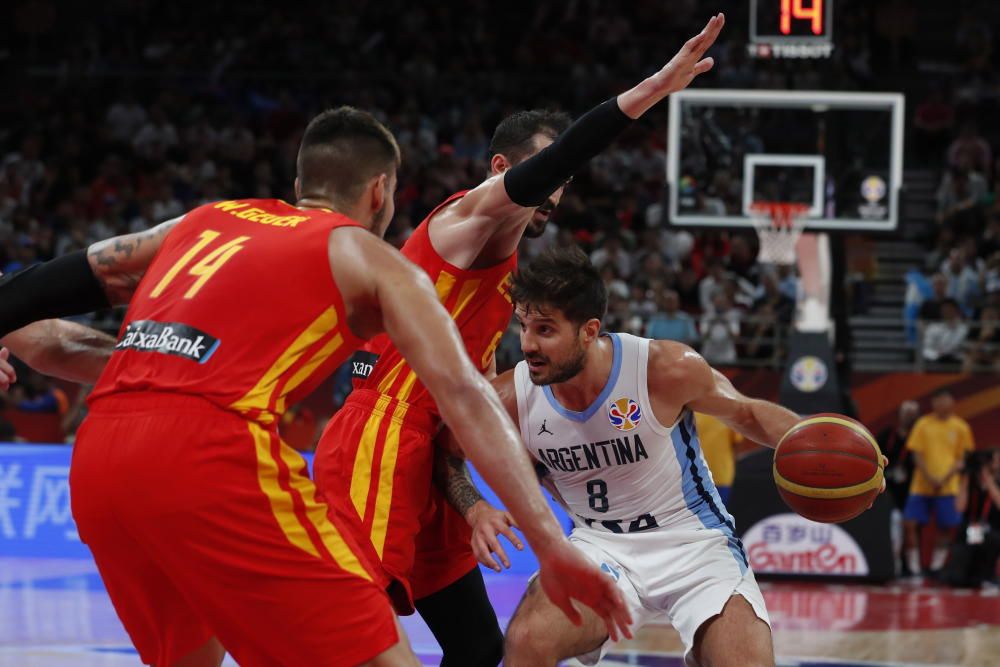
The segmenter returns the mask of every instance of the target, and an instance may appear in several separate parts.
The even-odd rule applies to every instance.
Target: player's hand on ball
[[[0,348],[0,390],[7,391],[16,380],[16,373],[13,367],[9,361],[10,354],[8,348]]]
[[[540,568],[539,581],[547,596],[569,619],[574,625],[580,626],[583,620],[579,612],[573,605],[574,600],[591,608],[604,621],[611,641],[617,641],[620,637],[633,638],[629,626],[632,620],[623,596],[613,579],[601,570],[570,544],[568,540],[563,539],[545,550],[544,554],[539,552]]]
[[[471,546],[474,554],[479,562],[497,572],[503,571],[492,554],[498,557],[504,568],[510,568],[510,562],[498,538],[502,533],[517,550],[523,550],[523,544],[512,529],[517,526],[512,516],[507,512],[496,508],[483,501],[479,501],[467,511],[466,518],[472,528]]]
[[[715,42],[725,22],[724,14],[720,13],[711,18],[701,32],[687,41],[680,50],[658,73],[652,77],[659,89],[668,94],[682,90],[688,86],[699,75],[709,71],[714,65],[713,58],[701,58]]]

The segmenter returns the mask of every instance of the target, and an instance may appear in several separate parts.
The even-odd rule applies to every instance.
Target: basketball
[[[786,504],[801,516],[814,521],[826,523],[840,523],[856,517],[867,509],[878,495],[883,479],[883,462],[877,442],[868,430],[858,422],[843,415],[822,413],[801,421],[784,435],[775,450],[773,464],[773,474],[779,493]]]

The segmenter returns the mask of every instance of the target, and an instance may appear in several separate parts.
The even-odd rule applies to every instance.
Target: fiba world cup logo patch
[[[639,404],[635,401],[629,398],[620,398],[610,402],[608,410],[608,417],[611,424],[617,429],[621,431],[631,431],[637,427],[641,419],[641,412]]]
[[[828,369],[822,360],[814,356],[803,356],[794,363],[790,370],[790,378],[792,385],[800,391],[810,393],[817,391],[825,385],[828,378]]]

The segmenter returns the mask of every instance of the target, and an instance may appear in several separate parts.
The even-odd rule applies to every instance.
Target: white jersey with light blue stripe
[[[591,405],[582,412],[568,410],[559,403],[549,386],[535,386],[530,379],[526,362],[520,362],[514,372],[520,431],[532,456],[545,466],[579,527],[616,534],[669,530],[673,531],[708,530],[722,532],[743,571],[748,563],[741,542],[735,537],[733,519],[725,509],[705,463],[691,412],[686,410],[672,427],[661,425],[654,416],[648,394],[647,369],[650,340],[626,334],[610,334],[614,355],[612,369],[604,389]]]

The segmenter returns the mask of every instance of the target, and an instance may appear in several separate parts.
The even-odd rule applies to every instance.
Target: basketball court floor
[[[762,582],[772,620],[779,665],[783,667],[925,665],[1000,666],[1000,593],[953,590],[922,585],[855,586]],[[78,559],[0,558],[0,667],[121,667],[141,664],[114,612],[92,562]],[[682,648],[676,633],[667,625],[644,628],[633,641],[621,644],[600,664],[606,667],[638,665],[649,667],[683,667]],[[523,576],[487,575],[490,595],[505,626],[527,582]],[[424,665],[438,665],[439,649],[426,627],[415,616],[404,619],[404,625]]]

